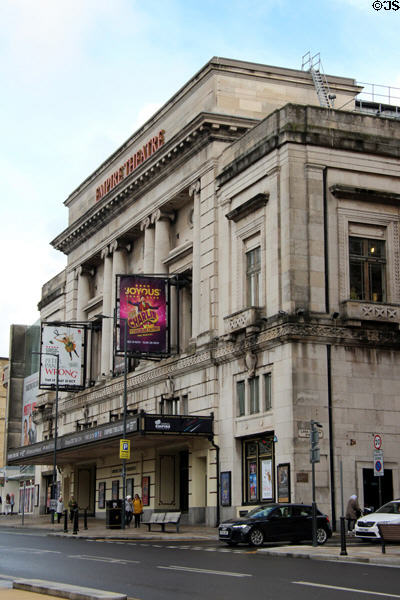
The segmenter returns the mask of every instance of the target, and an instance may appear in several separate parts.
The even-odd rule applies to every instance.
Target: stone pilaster
[[[170,223],[174,218],[174,214],[170,212],[165,212],[158,209],[152,215],[151,220],[155,227],[154,250],[154,273],[161,274],[168,273],[168,268],[163,262],[167,257],[171,249],[170,240]]]
[[[75,271],[75,275],[78,281],[77,300],[77,306],[76,321],[85,321],[87,317],[86,312],[84,308],[87,304],[90,298],[90,271],[81,265]]]
[[[148,217],[142,221],[140,227],[143,232],[144,230],[144,251],[143,272],[146,274],[150,274],[154,272],[154,258],[155,230],[152,222],[151,221],[150,217]]]
[[[200,280],[201,276],[200,267],[200,188],[201,190],[200,179],[190,186],[189,190],[189,194],[193,199],[193,254],[192,277],[192,338],[195,339],[200,331],[200,324],[199,320],[200,316],[200,311],[199,307],[200,301]]]
[[[112,316],[112,256],[108,247],[105,247],[100,255],[104,262],[103,291],[103,306],[102,313],[107,316]],[[112,319],[103,319],[102,330],[101,364],[101,375],[108,376],[110,371],[110,360],[112,344]]]

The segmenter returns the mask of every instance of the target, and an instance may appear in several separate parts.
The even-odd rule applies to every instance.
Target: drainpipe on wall
[[[208,438],[210,442],[216,450],[216,479],[217,483],[216,488],[217,497],[216,510],[216,523],[215,527],[218,527],[220,522],[220,487],[219,483],[220,475],[219,463],[220,453],[220,448],[214,441],[214,434]]]

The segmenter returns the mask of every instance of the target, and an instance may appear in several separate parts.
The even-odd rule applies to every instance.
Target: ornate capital
[[[107,245],[106,247],[102,249],[101,254],[101,259],[103,260],[108,256],[110,255],[110,249]]]
[[[151,219],[150,217],[146,217],[145,219],[141,221],[140,226],[141,231],[142,231],[151,227],[152,225]]]
[[[157,221],[160,221],[165,220],[163,221],[169,220],[173,222],[175,218],[175,213],[171,212],[163,211],[160,209],[158,209],[152,213],[151,217],[151,221],[154,225]]]
[[[111,255],[118,251],[124,251],[128,254],[130,252],[132,248],[132,244],[130,243],[124,242],[120,240],[114,240],[110,245],[109,250]]]
[[[196,182],[190,185],[189,190],[189,196],[191,197],[195,195],[195,194],[199,194],[201,189],[201,184],[200,180],[197,180]]]
[[[95,268],[90,266],[83,265],[79,265],[75,270],[74,273],[75,278],[77,279],[82,276],[89,276],[93,277],[95,273]]]

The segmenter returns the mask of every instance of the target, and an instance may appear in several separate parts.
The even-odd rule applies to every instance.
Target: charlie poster
[[[168,283],[166,279],[157,277],[133,275],[120,276],[119,287],[119,301],[120,321],[119,325],[120,333],[117,345],[117,352],[124,352],[125,318],[127,323],[127,331],[126,348],[128,353],[136,355],[145,354],[165,354],[169,352],[168,335],[168,319],[167,309]]]

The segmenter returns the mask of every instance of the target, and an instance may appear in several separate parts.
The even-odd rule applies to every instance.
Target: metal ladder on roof
[[[320,104],[320,106],[331,109],[334,107],[334,100],[336,96],[330,92],[328,81],[323,71],[320,55],[320,52],[312,56],[309,50],[302,58],[302,70],[307,70],[311,73],[314,84]]]

